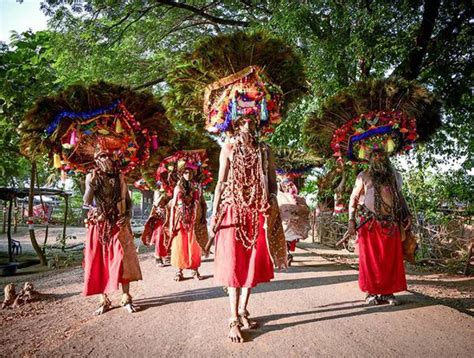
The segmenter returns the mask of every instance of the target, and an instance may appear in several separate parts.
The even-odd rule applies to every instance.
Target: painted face
[[[114,166],[115,162],[113,154],[110,154],[106,152],[100,152],[96,157],[95,161],[98,167],[102,172],[107,173],[113,173],[114,171]]]
[[[256,128],[256,120],[253,118],[247,117],[243,117],[245,118],[241,118],[238,122],[238,127],[240,132],[243,133],[248,133],[252,134],[255,132]]]
[[[190,181],[193,177],[193,171],[189,169],[186,169],[183,173],[183,177],[186,181]]]

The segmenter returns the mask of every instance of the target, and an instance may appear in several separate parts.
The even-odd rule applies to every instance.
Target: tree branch
[[[132,89],[136,91],[139,90],[147,88],[157,84],[165,81],[165,78],[159,78],[145,83],[144,84],[133,87]]]
[[[189,11],[206,19],[214,23],[223,25],[234,26],[247,27],[251,24],[249,22],[223,18],[217,17],[206,12],[202,9],[183,3],[170,0],[155,0],[157,3],[168,6],[183,9]]]
[[[427,48],[431,38],[436,21],[438,17],[441,0],[424,0],[424,9],[423,16],[415,41],[415,45],[411,50],[408,55],[397,67],[392,74],[399,75],[408,80],[412,80],[417,78],[422,68],[423,60],[424,57],[427,52]]]

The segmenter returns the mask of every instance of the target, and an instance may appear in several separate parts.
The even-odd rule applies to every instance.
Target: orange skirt
[[[195,270],[199,268],[201,264],[201,249],[196,239],[194,232],[194,230],[188,231],[183,228],[180,223],[180,229],[177,236],[173,240],[171,248],[171,265],[179,269],[190,269]]]

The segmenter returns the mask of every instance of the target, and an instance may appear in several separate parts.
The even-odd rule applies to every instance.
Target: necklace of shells
[[[259,147],[237,140],[233,147],[232,159],[230,165],[230,172],[232,176],[229,181],[229,186],[230,196],[235,215],[236,225],[236,235],[235,239],[241,241],[244,246],[248,249],[254,246],[257,240],[259,233],[259,222],[261,213],[265,211],[268,205],[266,198],[263,176],[262,153]]]

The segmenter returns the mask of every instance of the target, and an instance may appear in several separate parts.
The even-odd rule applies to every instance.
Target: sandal
[[[380,303],[378,299],[377,295],[369,294],[367,294],[365,300],[368,305],[379,305]]]
[[[110,299],[106,296],[104,297],[106,298],[101,297],[101,300],[99,308],[95,311],[94,310],[94,315],[101,315],[105,313],[110,310],[111,310],[112,306]]]
[[[184,278],[183,273],[182,271],[178,271],[175,276],[174,281],[178,282],[183,280]]]
[[[138,311],[139,309],[139,307],[133,304],[132,297],[128,294],[124,294],[122,295],[121,306],[123,307],[130,313],[134,313]]]
[[[249,318],[250,316],[249,312],[245,309],[246,310],[239,310],[239,318],[241,322],[242,327],[245,329],[254,329],[258,327],[258,323],[256,321],[252,320]]]
[[[233,343],[242,343],[245,341],[244,340],[241,333],[240,326],[241,328],[241,323],[239,318],[233,318],[229,319],[229,332],[228,337],[231,341]]]

